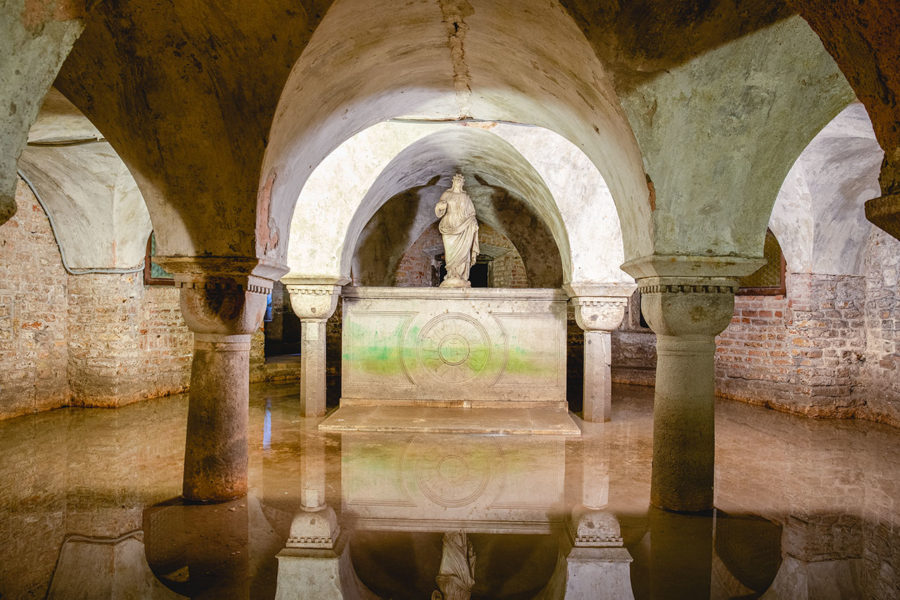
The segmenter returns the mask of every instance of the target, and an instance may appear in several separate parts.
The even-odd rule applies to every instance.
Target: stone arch
[[[689,256],[735,264],[762,256],[766,228],[778,190],[796,157],[816,134],[853,100],[853,93],[834,61],[802,18],[792,15],[645,79],[620,95],[643,154],[647,173],[655,190],[653,240],[655,254],[666,257]]]
[[[432,124],[387,122],[378,124],[350,139],[325,159],[308,180],[300,196],[291,231],[289,262],[293,275],[309,279],[349,278],[351,253],[370,236],[363,228],[383,204],[397,195],[407,195],[405,204],[398,201],[384,210],[397,213],[391,218],[408,220],[407,239],[393,242],[409,246],[434,219],[433,206],[453,172],[460,168],[469,174],[467,188],[475,199],[480,218],[517,240],[533,233],[539,238],[534,248],[519,245],[523,258],[534,268],[545,262],[544,273],[533,273],[532,280],[548,282],[562,274],[562,282],[628,282],[632,280],[618,267],[624,259],[622,232],[612,197],[600,173],[582,151],[561,136],[543,128],[498,124]],[[548,246],[545,241],[551,239],[555,257],[530,261],[528,255]]]
[[[779,192],[770,220],[770,227],[781,243],[789,270],[794,273],[816,273],[838,275],[861,275],[863,266],[863,254],[871,225],[865,218],[862,206],[865,201],[879,194],[878,178],[884,153],[877,141],[869,118],[862,104],[854,102],[821,129],[799,156],[789,172]]]
[[[602,174],[617,208],[626,256],[646,255],[651,250],[649,194],[636,141],[618,101],[609,76],[570,16],[555,2],[514,3],[479,0],[463,3],[413,1],[400,12],[389,10],[387,0],[372,3],[359,0],[338,0],[328,11],[287,80],[273,123],[261,174],[261,200],[281,234],[312,171],[345,140],[384,120],[403,117],[432,121],[496,121],[536,125],[554,131],[581,149]],[[287,260],[285,245],[273,249],[275,259]],[[515,30],[532,32],[527,38],[516,37]],[[506,27],[513,19],[520,27]],[[330,73],[326,82],[320,74]]]
[[[19,162],[19,171],[33,189],[48,214],[67,269],[75,273],[96,271],[139,270],[143,263],[146,245],[151,229],[150,216],[143,198],[128,168],[112,147],[88,119],[57,90],[51,89],[48,93],[31,131]]]
[[[560,269],[567,278],[571,273],[571,256],[566,228],[552,196],[543,181],[530,164],[509,144],[493,134],[474,128],[452,128],[432,134],[412,144],[390,162],[364,197],[348,223],[341,259],[341,274],[349,275],[350,262],[364,228],[387,201],[412,188],[417,189],[418,200],[412,233],[414,242],[423,229],[434,221],[433,207],[442,192],[449,187],[449,180],[454,172],[461,171],[466,177],[466,188],[472,198],[480,219],[509,237],[511,229],[531,228],[537,237],[551,240],[561,261]],[[526,257],[529,251],[522,247]]]

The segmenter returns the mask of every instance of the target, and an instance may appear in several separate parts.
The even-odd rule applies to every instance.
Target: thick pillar
[[[636,286],[628,284],[609,284],[605,285],[571,284],[566,288],[571,298],[577,323],[584,331],[583,406],[583,420],[590,422],[602,422],[609,421],[611,416],[611,332],[619,326],[624,316],[628,298],[633,292]]]
[[[326,323],[334,312],[342,285],[346,281],[314,282],[289,276],[282,279],[290,294],[292,308],[301,321],[301,415],[305,417],[324,416],[326,405]]]
[[[714,368],[715,336],[729,324],[732,316],[736,279],[652,278],[640,281],[643,313],[649,325],[657,334],[657,360],[654,411],[653,462],[651,480],[651,504],[662,509],[690,512],[710,510],[713,506],[714,444],[714,407],[715,379]]]
[[[260,326],[266,306],[266,297],[272,286],[272,277],[281,273],[275,268],[259,268],[257,259],[183,258],[164,258],[158,262],[175,274],[176,286],[180,288],[180,305],[185,322],[194,334],[194,342],[184,466],[183,493],[186,500],[196,502],[218,502],[245,495],[247,491],[248,452],[247,443],[250,335]],[[258,270],[269,276],[255,275]]]
[[[715,337],[731,322],[738,277],[752,272],[762,266],[763,260],[726,257],[651,257],[624,264],[623,269],[637,278],[641,296],[641,306],[644,317],[657,336],[657,359],[654,410],[653,456],[651,480],[651,503],[658,508],[682,512],[709,511],[713,506],[714,448],[714,398],[715,388],[714,367]]]

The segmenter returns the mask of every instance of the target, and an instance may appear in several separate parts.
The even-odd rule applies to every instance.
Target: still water
[[[250,493],[247,498],[215,506],[185,506],[179,500],[187,402],[184,396],[148,401],[116,410],[66,409],[0,422],[0,599],[185,598],[382,598],[386,599],[677,598],[898,598],[900,588],[900,431],[873,423],[808,420],[732,402],[717,404],[716,511],[702,516],[671,515],[649,508],[652,389],[614,387],[613,421],[605,424],[581,423],[581,437],[347,433],[327,435],[316,430],[317,420],[297,417],[299,399],[296,385],[260,385],[251,387]]]

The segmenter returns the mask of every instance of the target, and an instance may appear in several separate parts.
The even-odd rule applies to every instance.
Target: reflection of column
[[[317,598],[338,600],[358,597],[358,590],[363,587],[357,579],[346,548],[347,540],[338,523],[334,509],[325,502],[326,480],[325,436],[310,425],[301,433],[301,508],[294,516],[285,548],[277,555],[278,565],[276,600],[285,600],[297,598]]]
[[[305,417],[321,416],[325,414],[326,402],[326,322],[334,312],[343,281],[332,282],[311,281],[289,276],[282,279],[290,293],[292,308],[301,321],[301,414]]]
[[[173,503],[164,503],[146,508],[143,517],[144,540],[147,562],[158,579],[169,588],[192,599],[211,600],[225,598],[243,599],[250,598],[251,574],[257,571],[259,564],[250,566],[255,557],[250,553],[250,510],[254,511],[262,519],[258,502],[251,496],[219,505],[188,505]]]
[[[536,598],[540,600],[555,598],[594,600],[628,600],[634,598],[630,577],[631,555],[624,546],[618,521],[613,514],[605,511],[586,509],[582,506],[574,509],[567,536],[560,540],[560,553],[557,567],[548,584]]]
[[[582,488],[582,504],[587,508],[595,510],[605,509],[609,502],[609,436],[604,434],[603,429],[591,431],[587,426],[583,433],[583,448],[582,467],[583,471]]]
[[[791,515],[785,520],[781,541],[783,559],[774,580],[762,598],[766,600],[776,600],[802,598],[860,598],[864,596],[860,587],[860,573],[863,569],[862,524],[858,518],[844,514],[808,514]]]
[[[574,307],[577,324],[584,330],[583,417],[586,422],[600,422],[609,421],[611,417],[611,332],[617,328],[623,319],[628,297],[633,293],[635,286],[627,284],[589,285],[584,284],[571,284],[566,287]]]
[[[650,595],[652,599],[709,598],[712,573],[712,517],[705,515],[687,515],[668,512],[650,507],[649,515],[650,539]]]
[[[326,459],[325,436],[312,427],[306,427],[302,433],[301,440],[300,472],[301,486],[301,505],[304,510],[315,510],[325,505],[326,479],[327,475],[326,468]]]
[[[286,547],[291,548],[334,548],[340,533],[340,528],[337,521],[334,509],[327,504],[325,498],[327,476],[326,463],[325,437],[312,427],[308,427],[301,435],[301,465],[300,472],[301,494],[301,509],[294,517]]]
[[[181,311],[187,325],[194,333],[194,341],[184,468],[183,492],[185,499],[205,502],[220,501],[244,495],[247,490],[248,451],[247,444],[250,334],[260,327],[266,305],[266,296],[272,285],[271,279],[252,274],[259,270],[269,277],[278,276],[281,272],[274,268],[259,269],[257,259],[167,258],[158,260],[175,275],[176,284],[181,290],[180,299]]]

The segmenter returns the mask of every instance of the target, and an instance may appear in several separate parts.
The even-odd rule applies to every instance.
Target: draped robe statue
[[[451,188],[442,194],[435,208],[435,215],[440,218],[439,229],[442,236],[447,274],[439,287],[470,287],[469,274],[471,266],[475,264],[479,252],[478,227],[474,205],[468,195],[463,189],[464,177],[458,173],[453,178]]]
[[[475,583],[474,576],[476,556],[471,542],[464,531],[451,531],[444,533],[442,555],[439,571],[436,580],[439,589],[432,593],[431,600],[469,600],[471,596],[471,590]]]

